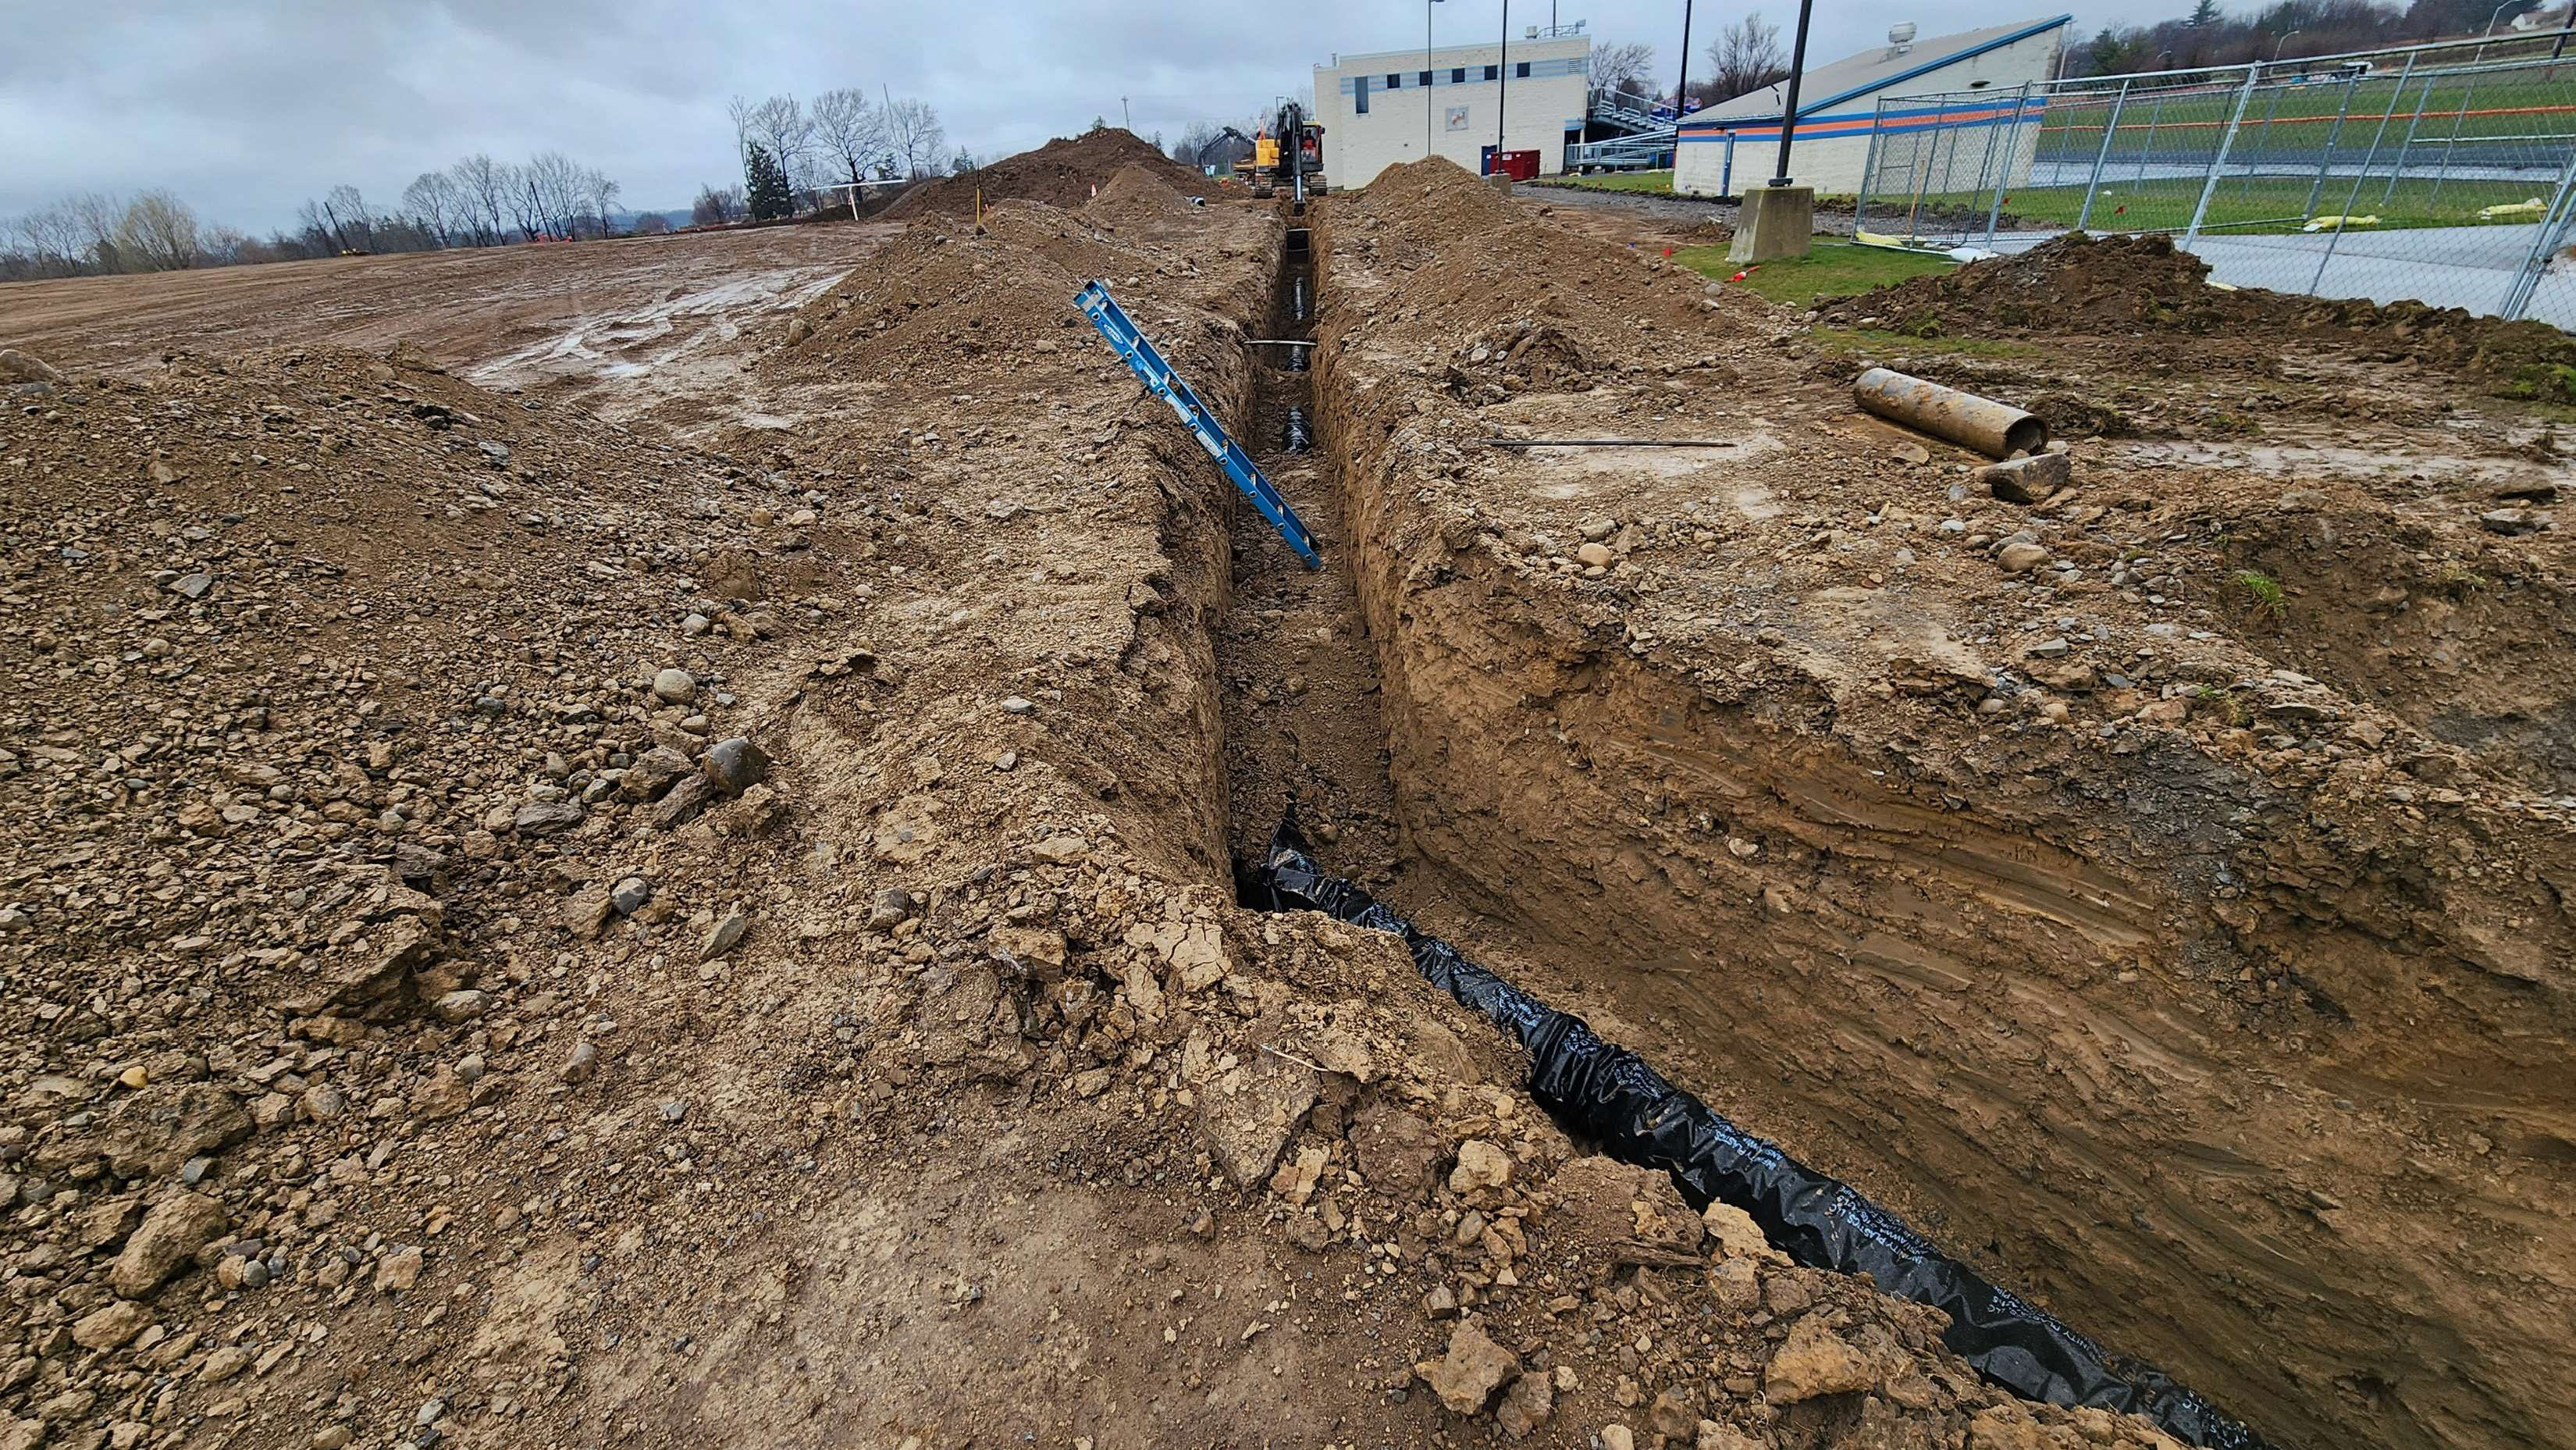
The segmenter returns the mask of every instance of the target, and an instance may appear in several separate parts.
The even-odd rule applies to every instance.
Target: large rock
[[[311,1016],[339,1009],[364,1011],[402,1003],[411,975],[437,959],[444,935],[435,919],[406,914],[378,922],[325,958],[310,989],[286,1004],[291,1012]]]
[[[153,1315],[148,1308],[130,1300],[116,1300],[75,1321],[71,1331],[72,1341],[84,1348],[103,1351],[118,1348],[132,1340],[153,1322]]]
[[[1495,1390],[1521,1372],[1517,1357],[1490,1338],[1476,1323],[1463,1321],[1454,1330],[1446,1352],[1440,1359],[1416,1363],[1415,1372],[1431,1387],[1448,1409],[1463,1416],[1480,1413]]]
[[[710,747],[702,762],[702,769],[711,785],[728,796],[737,796],[765,779],[770,766],[769,757],[756,745],[745,737],[727,737]]]
[[[1256,1053],[1251,1063],[1208,1084],[1201,1092],[1200,1132],[1216,1162],[1238,1187],[1249,1188],[1266,1181],[1296,1124],[1313,1106],[1321,1094],[1313,1071],[1269,1052]]]
[[[209,1083],[153,1084],[124,1096],[93,1131],[67,1136],[41,1148],[34,1158],[38,1168],[56,1172],[102,1158],[113,1175],[126,1179],[152,1179],[173,1176],[189,1159],[214,1154],[252,1135],[256,1126],[250,1114],[230,1092]]]
[[[65,380],[64,375],[56,369],[40,360],[18,350],[0,349],[0,382],[43,382],[58,383]]]
[[[1853,1393],[1870,1389],[1880,1378],[1869,1357],[1836,1334],[1819,1316],[1811,1315],[1794,1323],[1784,1344],[1774,1354],[1764,1373],[1764,1395],[1772,1404],[1789,1404],[1827,1395]]]
[[[226,1233],[228,1222],[223,1205],[215,1199],[195,1192],[180,1192],[156,1205],[129,1239],[108,1273],[111,1287],[121,1296],[135,1300],[147,1295],[188,1262],[203,1247]]]

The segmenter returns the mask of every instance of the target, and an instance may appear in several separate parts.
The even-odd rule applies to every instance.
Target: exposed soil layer
[[[2542,322],[2511,322],[2411,302],[2391,304],[2298,297],[2256,289],[2215,288],[2207,283],[2208,265],[2161,234],[2094,238],[2075,232],[2025,252],[1906,280],[1827,305],[1825,318],[1933,337],[1944,331],[1989,336],[2049,337],[2142,334],[2172,339],[2217,333],[2266,340],[2274,352],[2313,340],[2382,361],[2408,361],[2473,379],[2482,391],[2563,401],[2576,397],[2576,339]]]
[[[881,215],[890,220],[910,220],[937,213],[973,213],[979,192],[986,204],[1005,199],[1039,202],[1062,208],[1080,207],[1112,182],[1120,171],[1133,166],[1181,195],[1214,196],[1216,184],[1196,170],[1170,159],[1148,142],[1120,128],[1104,127],[1073,138],[1058,138],[1033,151],[1021,153],[970,173],[906,189]]]
[[[2078,442],[2074,488],[2031,506],[1988,497],[1965,454],[1856,414],[1844,383],[1882,344],[1808,334],[1759,300],[1494,206],[1463,171],[1427,162],[1325,205],[1318,389],[1342,462],[1360,595],[1381,656],[1398,812],[1415,872],[1396,904],[1656,1055],[1715,1106],[1876,1196],[2081,1328],[2164,1367],[2288,1443],[2568,1444],[2567,1325],[2554,1311],[2576,1243],[2576,1118],[2565,1073],[2575,857],[2557,755],[2568,673],[2553,638],[2569,561],[2542,508],[2482,518],[2565,477],[2541,424],[2513,410],[2358,416],[2334,399],[2402,339],[2384,313],[2355,328],[2308,324],[2305,362],[2220,373],[2219,413],[2257,386],[2273,398],[2257,430],[2212,418],[2211,373],[2131,363],[2116,379],[2167,442]],[[2044,373],[2079,400],[2108,386],[2128,338],[2058,357],[1927,352],[2025,386]],[[1486,450],[1492,436],[1719,437],[1730,450]],[[2460,698],[2451,673],[2509,657],[2526,677]],[[1515,377],[1507,339],[1549,338],[1550,369]],[[2464,750],[2458,715],[2514,722]],[[2410,353],[2387,374],[2474,364]]]
[[[1100,274],[1203,393],[1248,433],[1275,402],[1243,338],[1269,326],[1282,229],[1269,209],[1211,207],[1142,238],[1013,202],[980,235],[934,218],[781,315],[707,341],[728,367],[647,379],[637,428],[473,381],[525,340],[457,325],[452,352],[305,347],[243,359],[83,351],[60,378],[12,384],[0,429],[0,807],[14,827],[0,843],[0,1260],[0,1438],[17,1445],[742,1444],[1585,1444],[1614,1423],[1670,1445],[2156,1445],[2140,1425],[2005,1400],[1939,1348],[1934,1317],[1851,1280],[1793,1269],[1722,1213],[1703,1222],[1659,1179],[1589,1156],[1530,1109],[1494,1036],[1418,982],[1393,940],[1231,905],[1224,714],[1256,715],[1258,684],[1222,705],[1216,636],[1277,680],[1343,576],[1265,576],[1277,542],[1225,527],[1231,488],[1068,306],[1076,282]],[[1363,791],[1366,658],[1346,623],[1277,712],[1329,705],[1333,721],[1243,736],[1311,779],[1355,852],[1387,832]],[[313,316],[348,274],[329,264],[259,270],[280,317]],[[423,329],[479,302],[465,285],[420,291]],[[1321,482],[1279,472],[1342,549]],[[553,287],[582,288],[599,253],[566,248]],[[818,228],[741,238],[797,252]]]

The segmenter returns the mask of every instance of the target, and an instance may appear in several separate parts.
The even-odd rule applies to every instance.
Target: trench
[[[1258,857],[1290,799],[1337,860],[1384,882],[1400,878],[1403,864],[1380,699],[1377,655],[1358,596],[1329,440],[1320,435],[1312,368],[1305,349],[1280,344],[1313,340],[1317,278],[1311,228],[1290,215],[1263,340],[1251,343],[1251,399],[1241,443],[1322,545],[1323,568],[1304,568],[1263,517],[1238,493],[1229,498],[1230,601],[1215,640],[1228,794],[1228,849],[1237,862]]]
[[[1213,636],[1227,799],[1226,844],[1248,904],[1284,904],[1262,863],[1273,855],[1273,832],[1293,804],[1298,826],[1342,875],[1388,901],[1424,909],[1478,956],[1566,1007],[1609,1000],[1661,1026],[1675,1022],[1616,986],[1613,972],[1574,972],[1567,962],[1598,960],[1553,924],[1512,910],[1440,852],[1422,852],[1413,833],[1444,814],[1437,798],[1399,798],[1395,743],[1401,712],[1388,709],[1380,665],[1399,667],[1405,653],[1377,631],[1420,625],[1386,609],[1385,581],[1368,573],[1383,558],[1374,541],[1355,537],[1375,513],[1336,430],[1345,401],[1317,395],[1329,372],[1297,345],[1317,339],[1319,252],[1305,217],[1290,214],[1263,337],[1249,342],[1250,388],[1239,440],[1322,546],[1323,568],[1305,568],[1248,500],[1230,492],[1226,512],[1230,588]],[[1602,1150],[1668,1169],[1637,1132],[1609,1131],[1615,1112],[1597,1122]],[[1627,1044],[1668,1065],[1699,1062],[1688,1028],[1674,1025],[1679,1040],[1645,1037]],[[1815,1178],[1791,1177],[1762,1188],[1787,1202],[1828,1197]],[[1851,1266],[1840,1251],[1805,1255],[1819,1267]],[[1500,847],[1524,860],[1545,843],[1521,839]],[[1590,1118],[1571,1104],[1549,1101],[1564,1122]],[[1853,1233],[1811,1216],[1804,1227],[1828,1235]],[[1756,1115],[1744,1126],[1756,1134],[1777,1130]],[[1901,1292],[1939,1304],[1944,1299],[1917,1286]]]
[[[2073,1322],[2200,1384],[2219,1362],[2132,1340],[2139,1319],[2061,1272],[2039,1272],[2043,1244],[2103,1240],[2068,1223],[2021,1223],[2005,1205],[1980,1205],[1978,1181],[1949,1176],[1987,1151],[1910,1151],[1881,1132],[1907,1117],[1892,1105],[1951,1090],[1903,1063],[1875,1085],[1850,1078],[1815,1093],[1814,1072],[1746,1061],[1733,1043],[1758,1029],[1743,1010],[1788,1009],[1783,1051],[1848,1033],[1827,1004],[1791,1004],[1759,984],[1723,986],[1685,960],[1703,951],[1671,934],[1735,930],[1676,901],[1620,901],[1594,851],[1598,833],[1532,818],[1590,804],[1546,804],[1547,775],[1525,782],[1522,809],[1498,809],[1425,755],[1475,757],[1460,734],[1529,734],[1511,693],[1550,671],[1553,642],[1501,617],[1443,622],[1412,609],[1388,533],[1401,476],[1357,476],[1370,461],[1341,430],[1351,411],[1327,355],[1254,342],[1243,444],[1321,544],[1322,569],[1304,568],[1247,500],[1229,496],[1229,599],[1213,634],[1226,788],[1226,846],[1237,867],[1260,860],[1288,803],[1336,877],[1350,878],[1564,1010],[1598,1012],[1650,1060],[1753,1132],[1824,1151],[1820,1172],[1840,1172],[2007,1288],[2036,1288]],[[1291,215],[1264,337],[1306,344],[1319,337],[1329,237]],[[2267,1419],[2239,1374],[2208,1383],[2224,1411]],[[2064,1150],[2039,1125],[2035,1141],[1993,1147],[2018,1163]],[[2151,1266],[2119,1262],[2132,1298],[2161,1299]],[[1418,696],[1428,685],[1454,695],[1427,720]],[[1426,661],[1446,654],[1467,671],[1427,680]],[[1618,832],[1628,868],[1655,844]],[[1619,919],[1634,908],[1657,919],[1650,931]],[[1647,684],[1634,670],[1620,673],[1620,694]],[[1907,956],[1902,943],[1884,943],[1890,961]]]

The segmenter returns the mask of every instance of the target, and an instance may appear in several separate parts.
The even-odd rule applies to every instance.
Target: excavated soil
[[[2075,232],[2023,253],[1898,282],[1822,308],[1827,320],[1932,337],[1948,332],[1981,336],[2048,337],[2125,335],[2177,340],[2215,334],[2253,341],[2275,353],[2317,344],[2382,362],[2405,362],[2462,376],[2481,392],[2568,402],[2576,395],[2576,340],[2546,323],[2505,321],[2419,304],[2328,300],[2208,285],[2208,266],[2161,234],[2095,238]]]
[[[2106,256],[2181,313],[2268,303],[2186,287],[2169,257],[2055,249],[2071,330],[2035,347],[2029,291],[1955,273],[1931,328],[1816,327],[1428,162],[1290,218],[1197,195],[1112,131],[987,167],[984,225],[922,199],[911,223],[0,288],[0,338],[63,369],[7,388],[0,420],[0,916],[0,1445],[1536,1445],[1718,1448],[2170,1445],[2141,1421],[2012,1400],[1941,1348],[1939,1313],[1785,1262],[1739,1214],[1692,1215],[1666,1179],[1597,1158],[1530,1106],[1517,1053],[1418,979],[1393,938],[1235,906],[1230,873],[1294,799],[1332,865],[2112,1347],[2152,1359],[2285,1444],[2566,1445],[2576,1140],[2566,1076],[2576,711],[2555,412],[2462,389],[2506,344],[2442,317],[2302,320],[2294,350],[2240,324],[2191,333],[2082,280]],[[1991,498],[1963,453],[1857,414],[1847,380],[1879,361],[2042,406],[2072,434],[2073,487],[2035,506]],[[1326,567],[1307,570],[1070,305],[1102,277],[1320,536]],[[1490,448],[1494,438],[1700,438],[1713,450]]]
[[[1109,187],[1122,170],[1133,168],[1181,195],[1212,196],[1218,191],[1214,182],[1192,168],[1170,159],[1148,142],[1120,128],[1104,127],[1073,138],[1055,138],[1044,146],[977,169],[971,173],[909,188],[880,215],[889,220],[911,220],[937,213],[972,214],[979,192],[986,204],[1003,199],[1037,202],[1068,209],[1079,207]]]
[[[1392,780],[1412,875],[1394,902],[1651,1053],[1717,1107],[1909,1215],[1922,1229],[2114,1347],[2154,1360],[2285,1443],[2566,1444],[2564,1289],[2576,1162],[2567,1080],[2570,811],[2564,767],[2566,550],[2545,505],[2564,478],[2549,420],[2512,407],[2362,412],[2345,401],[2365,380],[2404,396],[2456,363],[2456,350],[2392,351],[2393,322],[2308,330],[2300,357],[2192,372],[2151,336],[2023,351],[1807,330],[1784,312],[1629,251],[1565,236],[1526,206],[1505,216],[1463,172],[1429,163],[1326,203],[1318,387],[1342,460],[1357,582],[1384,674]],[[2035,506],[1989,498],[1966,454],[1858,414],[1844,384],[1860,365],[1895,360],[1979,371],[2005,397],[2118,398],[2159,440],[2078,439],[2073,487]],[[1721,449],[1487,449],[1493,436],[1711,438]]]

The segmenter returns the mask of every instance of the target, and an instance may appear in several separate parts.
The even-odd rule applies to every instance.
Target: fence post
[[[2357,73],[2348,80],[2346,92],[2320,159],[2320,166],[2303,214],[2303,220],[2314,216],[2317,202],[2345,121],[2349,114],[2360,77]]]
[[[2434,182],[2426,203],[2428,212],[2436,201],[2454,155],[2476,85],[2473,80],[2465,84],[2459,110],[2456,116],[2453,131],[2447,140]]]
[[[2507,320],[2517,320],[2523,315],[2555,249],[2556,240],[2564,234],[2569,218],[2568,206],[2572,183],[2576,183],[2576,148],[2571,148],[2533,243],[2531,251],[2514,277],[2498,313]]]
[[[2409,126],[2380,204],[2383,208],[2389,204],[2395,185],[2404,172],[2408,155],[2432,91],[2439,78],[2438,73],[2430,74],[2410,118]]]
[[[1999,222],[2000,210],[2009,182],[2012,161],[2018,152],[2018,132],[2024,116],[2031,89],[2036,82],[2025,80],[2018,96],[2009,129],[2010,141],[2003,148],[2002,162],[1997,174],[1989,214],[1985,249],[1992,252]]]
[[[2354,180],[2341,214],[2348,219],[2357,203],[2358,192],[2366,182],[2368,173],[2396,108],[2401,101],[2417,55],[2411,51],[2392,91],[2392,95]],[[2339,224],[2330,236],[2328,246],[2322,254],[2308,290],[2309,295],[2321,295],[2322,280],[2328,264],[2338,247],[2343,228]]]
[[[1977,176],[1980,189],[1984,189],[1989,169],[1994,163],[1998,137],[1998,127],[1988,122],[1988,144],[1981,160]],[[1972,224],[1963,218],[1959,240],[1961,245],[1967,244],[1972,234]],[[1998,177],[1997,199],[1999,205],[2001,177]]]
[[[1879,155],[1878,144],[1886,106],[1886,97],[1882,94],[1878,99],[1871,130],[1866,143],[1860,185],[1854,201],[1854,233],[1862,229],[1866,203],[1875,182],[1874,167]]]
[[[2237,102],[2226,130],[2222,133],[2221,144],[2210,165],[2201,194],[2183,240],[2182,249],[2188,251],[2195,243],[2247,107],[2260,75],[2261,63],[2249,64],[2246,78],[2238,93]]]
[[[2083,231],[2087,229],[2090,214],[2129,88],[2133,82],[2125,79],[2114,100],[2105,126],[2104,135],[2079,213],[2076,230]]]
[[[1737,137],[1734,131],[1728,129],[1725,133],[1725,151],[1722,161],[1722,171],[1720,195],[1734,195],[1731,183],[1733,158]]]

